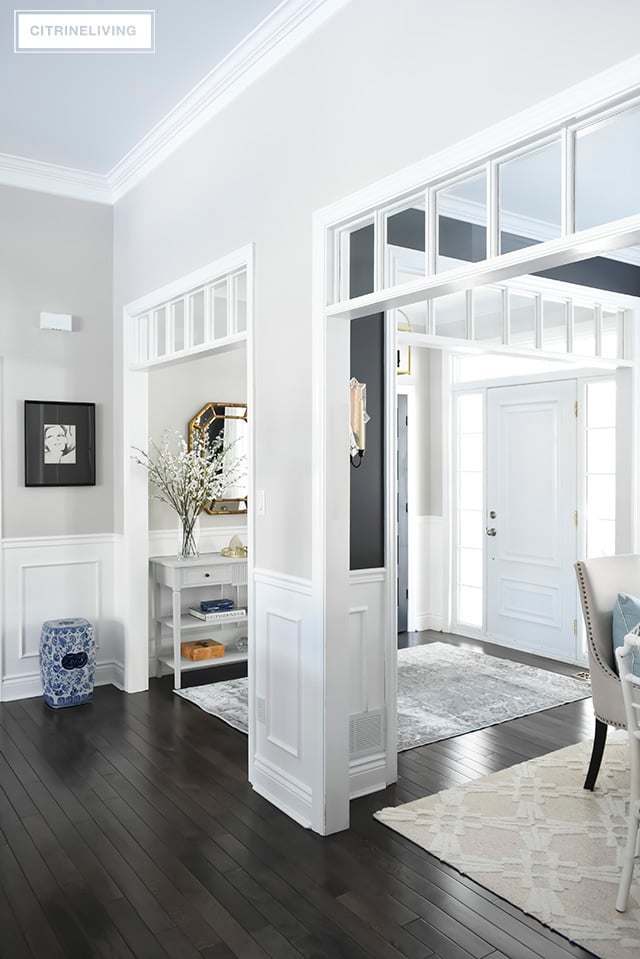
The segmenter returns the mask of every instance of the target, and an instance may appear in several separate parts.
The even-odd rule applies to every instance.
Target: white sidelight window
[[[457,622],[480,631],[484,626],[484,530],[483,526],[484,508],[484,394],[480,391],[458,394],[455,398],[455,464],[456,486],[455,490],[454,539],[456,546],[454,561],[455,602],[454,617]]]
[[[586,384],[586,553],[587,557],[609,556],[615,554],[616,531],[616,383],[614,379],[591,381]]]

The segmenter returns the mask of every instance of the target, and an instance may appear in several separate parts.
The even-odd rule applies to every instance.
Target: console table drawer
[[[204,566],[187,568],[182,571],[182,581],[184,586],[192,586],[230,583],[232,580],[232,566],[216,565],[209,567]]]

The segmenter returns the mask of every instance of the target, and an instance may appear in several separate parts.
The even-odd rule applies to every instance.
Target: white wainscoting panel
[[[94,625],[97,644],[96,684],[111,683],[122,687],[124,672],[121,656],[121,626],[114,613],[115,592],[114,569],[115,537],[111,534],[59,537],[7,539],[2,541],[3,564],[3,661],[0,691],[0,699],[4,701],[42,695],[39,664],[39,643],[42,624],[46,619],[84,617]]]
[[[312,762],[316,748],[317,719],[322,713],[321,692],[315,687],[313,666],[312,593],[310,581],[269,570],[256,569],[254,573],[255,589],[255,609],[250,611],[252,622],[249,662],[253,693],[249,708],[249,778],[255,790],[306,828],[314,822],[314,779],[316,764]],[[316,795],[316,801],[322,801],[322,796]]]
[[[415,520],[413,539],[416,543],[416,548],[412,549],[410,575],[410,588],[414,591],[415,601],[412,605],[415,611],[415,621],[409,623],[409,630],[444,630],[446,621],[444,589],[445,585],[444,573],[445,569],[445,526],[443,516],[418,516]]]
[[[300,616],[285,615],[270,609],[266,611],[267,634],[266,639],[266,737],[269,742],[299,759],[301,755],[301,666],[302,620]]]
[[[387,657],[387,644],[396,640],[388,636],[386,608],[387,573],[384,568],[354,571],[349,574],[349,629],[347,659],[350,699],[350,746],[349,777],[350,799],[385,788],[392,778],[387,767],[386,738],[387,683],[385,677]]]

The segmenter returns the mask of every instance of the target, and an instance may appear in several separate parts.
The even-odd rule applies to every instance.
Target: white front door
[[[507,645],[564,660],[576,660],[576,592],[573,566],[577,549],[576,522],[577,488],[576,461],[577,420],[575,415],[576,381],[565,381],[488,389],[487,394],[487,496],[486,500],[487,636]]]

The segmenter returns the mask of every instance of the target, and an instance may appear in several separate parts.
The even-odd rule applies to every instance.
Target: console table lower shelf
[[[232,663],[243,662],[247,662],[247,654],[246,650],[237,650],[232,648],[225,651],[223,656],[210,659],[206,659],[193,661],[182,657],[180,659],[180,670],[184,671],[228,665]],[[172,653],[159,654],[158,661],[164,665],[175,671],[175,659]]]
[[[237,647],[238,640],[246,633],[248,613],[246,608],[247,578],[247,560],[223,557],[219,554],[204,554],[197,558],[183,561],[173,557],[151,557],[150,562],[153,585],[153,608],[155,657],[159,676],[164,666],[173,671],[175,688],[180,688],[182,672],[247,661],[247,649]],[[182,639],[216,639],[225,646],[224,656],[193,660],[180,655]],[[205,621],[189,612],[190,607],[197,611],[200,598],[214,599],[228,598],[234,600],[236,609],[213,615],[212,621]],[[163,591],[171,596],[170,616],[163,607]],[[206,591],[203,596],[191,590]]]

